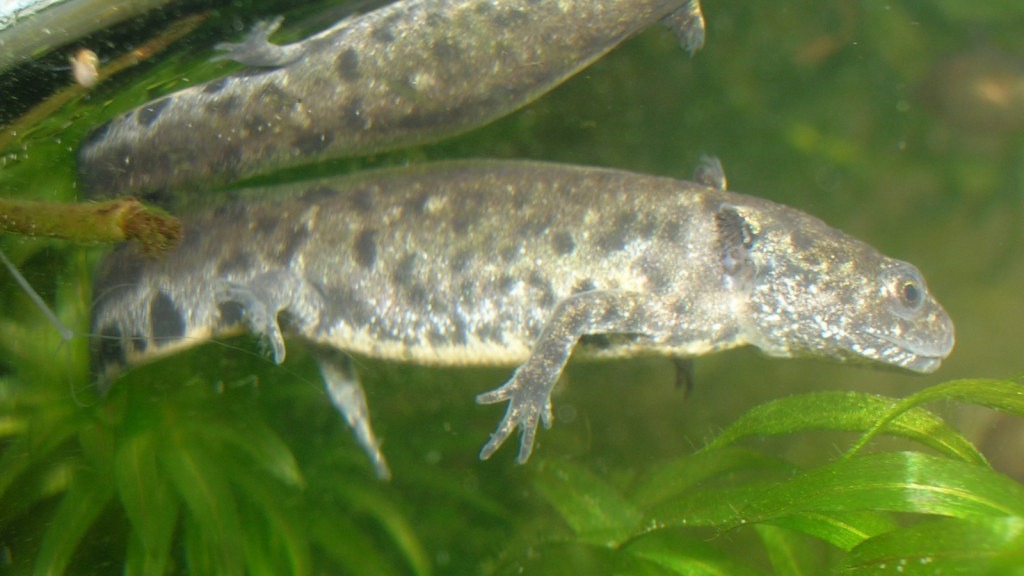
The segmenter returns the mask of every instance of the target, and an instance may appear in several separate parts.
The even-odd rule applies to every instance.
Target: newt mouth
[[[954,335],[950,321],[948,330],[940,331],[938,340],[926,342],[906,340],[883,334],[868,332],[863,333],[895,347],[882,351],[876,359],[906,369],[925,374],[934,372],[939,368],[942,362],[950,353],[954,345]]]

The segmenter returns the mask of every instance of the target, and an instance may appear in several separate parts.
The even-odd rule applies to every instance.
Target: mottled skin
[[[724,190],[724,177],[712,170],[699,172],[699,180],[720,187],[611,170],[531,162],[478,161],[417,166],[238,194],[221,206],[185,218],[185,241],[164,261],[150,260],[122,248],[105,260],[96,279],[94,323],[99,364],[108,376],[121,367],[247,328],[266,337],[278,363],[285,358],[282,330],[310,342],[316,348],[433,365],[520,365],[509,383],[477,398],[482,403],[509,401],[508,413],[481,455],[486,459],[519,424],[524,427],[519,461],[528,459],[538,422],[551,423],[550,392],[571,353],[611,358],[651,352],[681,359],[752,343],[774,357],[806,356],[883,362],[922,373],[936,370],[953,345],[953,326],[912,265],[883,256],[871,247],[798,210]],[[369,426],[361,387],[342,361],[321,362],[332,396],[385,476],[387,471]]]
[[[282,47],[266,43],[266,36],[280,21],[258,27],[247,42],[225,46],[229,57],[253,65],[278,68],[252,68],[168,95],[117,117],[94,131],[82,144],[79,155],[80,180],[90,198],[129,194],[155,197],[171,189],[201,189],[254,174],[328,158],[362,154],[438,140],[487,123],[529,103],[654,22],[664,19],[692,52],[703,44],[703,20],[697,0],[404,0],[345,21],[302,42]]]

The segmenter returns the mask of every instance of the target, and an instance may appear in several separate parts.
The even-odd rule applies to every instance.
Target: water
[[[103,400],[92,394],[83,337],[61,347],[60,337],[5,272],[0,275],[0,434],[7,438],[0,467],[0,572],[30,573],[39,557],[63,558],[69,573],[104,574],[164,561],[170,573],[213,573],[262,566],[270,573],[483,574],[545,569],[546,573],[610,573],[609,551],[577,544],[544,548],[546,542],[568,538],[571,530],[543,496],[544,462],[569,460],[623,490],[666,460],[689,454],[754,405],[792,394],[821,390],[847,390],[901,396],[949,379],[1010,376],[1020,371],[1024,310],[1024,121],[1024,40],[1019,36],[1024,10],[1013,3],[780,1],[759,4],[725,0],[706,6],[707,47],[690,60],[666,29],[652,27],[527,108],[483,128],[443,143],[318,166],[315,173],[343,172],[381,165],[461,157],[526,158],[604,166],[688,179],[703,153],[721,158],[732,189],[797,207],[919,268],[957,326],[957,347],[938,374],[919,376],[811,361],[769,359],[747,349],[697,360],[695,392],[687,399],[673,387],[670,363],[656,360],[571,365],[554,399],[558,422],[541,434],[531,463],[517,467],[508,446],[485,463],[475,457],[505,408],[473,404],[474,395],[494,388],[510,375],[503,369],[431,369],[360,359],[375,425],[396,478],[380,485],[322,393],[314,362],[297,344],[283,368],[266,361],[251,337],[210,345],[134,370]],[[182,86],[224,73],[208,61],[208,47],[261,13],[277,14],[283,6],[225,5],[191,36],[56,113],[7,148],[0,164],[0,189],[6,197],[69,201],[75,199],[73,152],[88,126]],[[5,236],[1,245],[67,325],[87,330],[90,270],[103,249]],[[936,406],[987,454],[996,470],[1024,481],[1022,420],[973,407]],[[821,465],[849,445],[850,434],[794,434],[747,444],[802,466]],[[0,116],[26,109],[33,69],[0,80]],[[766,567],[751,529],[732,531],[713,544]],[[117,48],[141,42],[179,14],[171,7],[158,25],[135,24]],[[85,534],[80,545],[68,547],[45,535],[53,524],[65,535]],[[911,443],[882,439],[881,449],[918,449]],[[317,10],[307,8],[288,21],[299,21]]]

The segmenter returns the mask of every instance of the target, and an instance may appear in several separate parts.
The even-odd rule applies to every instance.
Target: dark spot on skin
[[[218,98],[212,99],[204,105],[204,109],[206,113],[212,116],[228,116],[235,112],[238,108],[238,99],[234,96],[230,96],[225,98]]]
[[[484,343],[492,343],[501,341],[501,331],[498,327],[491,323],[485,323],[478,326],[474,332],[475,336]]]
[[[361,231],[356,237],[354,241],[354,249],[357,263],[367,270],[371,270],[376,262],[377,253],[376,238],[376,230],[367,229]]]
[[[227,301],[219,303],[218,307],[220,319],[220,325],[225,328],[240,325],[244,319],[244,308],[241,303],[233,301]]]
[[[467,251],[460,251],[451,257],[449,261],[449,268],[453,275],[459,274],[465,269],[467,265],[472,259],[472,253]]]
[[[266,118],[262,115],[257,113],[246,117],[243,122],[246,128],[250,134],[259,133],[264,128],[267,123]]]
[[[141,354],[145,352],[148,348],[148,344],[147,340],[143,337],[138,335],[134,335],[129,341],[132,349],[136,354]]]
[[[497,15],[494,21],[498,26],[505,27],[511,27],[528,22],[530,18],[524,11],[516,8],[513,8]]]
[[[620,310],[614,307],[610,307],[604,311],[599,321],[601,324],[619,322],[623,317],[623,316]]]
[[[606,350],[612,347],[612,342],[608,335],[604,334],[590,334],[584,335],[579,339],[579,344],[585,346],[595,348],[601,350]]]
[[[527,281],[528,285],[542,293],[538,303],[542,308],[550,308],[556,303],[554,293],[552,287],[551,282],[538,271],[533,271],[530,275]]]
[[[597,245],[600,249],[610,252],[624,249],[632,233],[632,226],[636,219],[636,215],[631,212],[624,212],[619,214],[610,229],[605,232],[598,240]]]
[[[221,91],[226,86],[227,80],[227,76],[219,79],[215,80],[209,82],[203,87],[202,92],[206,94],[215,94]]]
[[[182,338],[185,334],[186,327],[184,319],[178,311],[174,303],[166,293],[158,292],[152,299],[150,303],[149,314],[152,338],[159,343]]]
[[[482,15],[487,14],[493,11],[493,7],[490,2],[481,2],[476,5],[474,9],[475,12]]]
[[[675,243],[682,240],[683,232],[683,227],[678,221],[670,220],[664,224],[661,230],[661,238],[669,242]]]
[[[295,138],[292,143],[293,147],[302,155],[314,155],[320,153],[330,146],[334,137],[333,133],[323,132],[310,132],[301,135]]]
[[[521,248],[520,244],[516,243],[505,247],[500,250],[499,255],[502,262],[507,264],[511,263],[518,258]]]
[[[684,298],[680,298],[671,306],[672,310],[676,316],[683,317],[688,316],[690,312],[692,307],[690,302]]]
[[[217,276],[226,276],[236,272],[242,272],[251,269],[254,265],[254,259],[252,254],[248,252],[241,252],[228,255],[221,261],[217,268]]]
[[[573,294],[592,291],[597,289],[597,286],[593,280],[588,278],[580,281],[574,287],[572,291]]]
[[[430,194],[425,192],[421,192],[410,197],[405,203],[405,209],[409,211],[413,215],[420,216],[424,213],[426,205],[430,198]]]
[[[281,265],[286,266],[290,265],[296,253],[304,246],[310,235],[309,228],[303,227],[293,231],[287,237],[286,243],[280,248],[276,259]]]
[[[555,253],[561,256],[565,256],[571,254],[575,250],[576,245],[571,234],[565,231],[561,231],[553,234],[551,238],[551,243]]]
[[[409,285],[415,281],[415,267],[417,255],[414,251],[405,255],[399,260],[392,275],[392,278],[395,284],[401,286]]]
[[[517,280],[513,276],[505,274],[499,277],[496,284],[499,291],[504,294],[510,293],[517,283]]]
[[[456,60],[459,56],[459,51],[456,46],[445,39],[441,38],[433,42],[431,46],[431,50],[436,59],[442,62],[450,62]]]
[[[410,304],[415,307],[421,309],[426,309],[430,303],[430,291],[421,282],[414,282],[406,286],[407,287],[405,291]]]
[[[99,339],[97,347],[98,364],[103,367],[111,365],[124,366],[127,362],[122,342],[123,335],[120,329],[115,325],[108,324],[100,330]]]
[[[660,223],[658,219],[653,217],[648,217],[643,220],[638,229],[638,234],[641,238],[648,239],[652,238],[656,235]]]
[[[395,37],[391,31],[389,26],[383,26],[376,29],[371,33],[371,37],[379,42],[384,43],[390,43],[394,41]]]
[[[326,299],[333,318],[337,318],[356,329],[367,325],[375,312],[371,305],[356,295],[355,291],[350,288],[339,287],[326,292],[320,287],[320,292],[327,295]]]
[[[463,234],[468,231],[474,219],[471,214],[466,210],[461,211],[453,217],[450,224],[453,232],[457,234]]]
[[[374,200],[374,196],[371,191],[364,189],[360,189],[353,192],[350,197],[350,203],[355,212],[366,213],[373,209]]]
[[[334,198],[339,194],[338,190],[325,186],[317,186],[307,190],[302,193],[302,199],[310,204],[317,204],[329,201]]]
[[[359,55],[354,49],[350,48],[340,54],[336,59],[336,69],[341,79],[350,82],[360,78],[359,65]]]
[[[171,97],[166,97],[147,104],[140,108],[137,113],[136,120],[140,126],[148,127],[158,118],[163,110],[171,101]]]

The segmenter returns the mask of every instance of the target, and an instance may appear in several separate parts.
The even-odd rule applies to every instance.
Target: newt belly
[[[183,219],[185,234],[180,249],[163,260],[152,260],[122,246],[103,261],[96,278],[93,324],[96,360],[107,377],[119,369],[216,337],[248,329],[266,338],[278,363],[284,360],[286,334],[308,342],[318,357],[331,398],[346,417],[383,477],[389,474],[367,418],[365,397],[344,352],[435,365],[519,365],[507,384],[478,398],[479,403],[510,402],[506,416],[480,455],[488,458],[519,425],[524,430],[518,460],[528,459],[538,423],[551,424],[550,392],[578,342],[584,355],[613,357],[645,353],[687,358],[751,343],[774,357],[806,356],[879,362],[919,372],[933,372],[953,347],[953,325],[913,265],[894,259],[798,210],[724,190],[724,179],[711,170],[693,183],[614,170],[522,161],[473,161],[430,164],[234,193]]]

